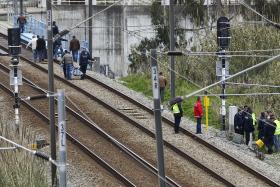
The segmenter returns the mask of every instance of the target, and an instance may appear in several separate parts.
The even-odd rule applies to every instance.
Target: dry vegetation
[[[18,149],[14,150],[0,151],[0,186],[15,187],[42,187],[47,186],[46,167],[46,163],[38,158],[36,158],[29,153],[23,150]],[[27,147],[33,142],[35,138],[30,128],[21,127],[19,133],[16,133],[13,121],[11,121],[2,116],[1,115],[0,122],[0,135],[4,137],[14,141],[21,145]],[[0,140],[0,147],[11,147],[12,145],[6,142]]]

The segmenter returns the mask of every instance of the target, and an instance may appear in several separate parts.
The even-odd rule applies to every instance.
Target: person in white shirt
[[[33,58],[35,63],[37,62],[37,49],[36,51],[37,44],[37,40],[38,38],[34,35],[27,45],[26,48],[27,48],[31,45],[32,50],[33,54]]]

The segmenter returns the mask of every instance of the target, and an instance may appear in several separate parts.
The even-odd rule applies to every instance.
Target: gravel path
[[[237,144],[232,142],[225,138],[225,135],[219,130],[215,129],[210,126],[207,133],[204,126],[203,133],[205,133],[199,136],[205,140],[223,151],[224,151],[246,164],[252,168],[262,173],[275,181],[280,184],[280,153],[271,155],[266,155],[265,159],[266,160],[262,161],[255,157],[255,153],[251,152],[247,145],[241,144]],[[93,77],[113,88],[122,92],[140,102],[149,108],[153,108],[153,102],[152,98],[148,98],[142,94],[129,89],[120,83],[120,81],[110,79],[102,75],[92,72],[87,73]],[[195,122],[187,118],[183,117],[181,123],[181,127],[195,133],[196,129],[195,128]],[[162,114],[165,117],[173,121],[173,115],[169,110],[164,110]],[[183,140],[180,138],[173,138],[178,142]],[[181,137],[180,133],[178,136]]]
[[[193,142],[193,140],[181,134],[177,135],[173,135],[173,130],[168,126],[164,124],[163,131],[164,138],[184,151],[189,154],[193,154],[193,157],[200,159],[203,163],[207,164],[228,178],[232,178],[231,175],[235,173],[240,173],[242,177],[237,177],[232,180],[239,186],[258,184],[260,186],[264,186],[259,181],[255,181],[254,177],[249,177],[241,171],[231,170],[233,168],[228,167],[223,171],[220,166],[224,164],[219,160],[222,159],[210,154],[205,155],[205,153],[210,151],[205,150],[205,147],[199,146]],[[208,133],[201,135],[201,137],[238,158],[249,165],[257,169],[261,166],[263,166],[263,170],[261,170],[265,175],[269,176],[279,183],[279,175],[275,169],[257,159],[254,158],[254,154],[250,153],[245,146],[241,145],[241,146],[236,145],[219,136],[219,132],[214,129],[210,129]],[[126,109],[131,109],[137,112],[139,109],[126,103],[120,99],[111,99],[115,97],[111,95],[103,89],[96,87],[87,82],[87,80],[82,81],[78,80],[73,80],[72,82],[77,85],[86,89],[93,94],[105,101],[110,102],[111,105],[116,106],[121,110]],[[151,100],[138,93],[132,91],[112,80],[94,73],[90,72],[91,75],[99,79],[109,85],[114,87],[127,95],[133,96],[137,100],[143,103],[151,108],[153,104]],[[153,119],[147,117],[146,119],[147,113],[141,111],[140,114],[134,115],[131,114],[133,119],[140,121],[145,126],[154,131]],[[137,138],[124,139],[122,140],[132,142],[134,139],[139,146],[139,139],[143,138],[136,135],[134,130],[130,131],[128,126],[124,127],[122,131],[132,135],[132,136]],[[183,119],[181,126],[194,132],[195,124],[187,119]],[[163,115],[173,120],[172,114],[164,110]],[[91,111],[88,113],[91,113],[92,108],[84,106],[83,111]],[[55,67],[55,72],[62,74],[61,68]],[[165,159],[173,156],[168,153],[165,153]],[[112,126],[108,127],[106,130],[110,130]],[[122,133],[116,133],[115,136],[117,136]],[[121,122],[113,125],[123,124]],[[171,172],[172,176],[177,174]],[[31,69],[29,73],[33,73]],[[134,144],[134,148],[138,146]],[[79,100],[74,101],[79,103]],[[106,129],[106,126],[102,127]],[[154,141],[150,140],[148,141],[152,142]],[[220,163],[219,167],[217,163]],[[104,118],[106,118],[105,114]],[[140,145],[142,145],[142,141]]]
[[[63,84],[59,81],[55,83],[57,88],[65,88],[67,95],[71,97],[78,105],[83,107],[85,112],[87,111],[94,114],[94,117],[90,117],[96,122],[96,120],[99,126],[106,127],[104,126],[110,127],[107,132],[111,134],[119,139],[120,137],[123,143],[127,142],[136,150],[138,154],[141,153],[145,154],[144,158],[149,161],[156,166],[156,153],[154,140],[146,135],[141,131],[122,120],[117,116],[113,114],[108,113],[108,110],[101,110],[105,107],[100,106],[81,94],[74,91],[70,87]],[[171,177],[176,177],[175,181],[184,186],[204,186],[207,184],[213,186],[222,186],[222,184],[215,179],[210,176],[200,169],[194,166],[187,161],[182,158],[177,156],[174,152],[170,151],[166,151],[166,170],[172,174]],[[40,71],[36,71],[33,67],[28,67],[28,65],[24,65],[22,69],[26,75],[32,75],[26,77],[36,82],[41,86],[46,87],[46,82],[47,78]],[[141,180],[148,182],[146,178],[144,179],[141,175],[137,175]],[[122,128],[120,131],[120,126]],[[196,177],[200,176],[201,178]]]

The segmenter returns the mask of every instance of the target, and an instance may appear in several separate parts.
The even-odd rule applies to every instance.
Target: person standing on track
[[[196,118],[197,122],[196,130],[196,134],[202,134],[201,127],[201,121],[203,114],[203,109],[201,103],[201,99],[202,98],[198,97],[196,102],[194,106],[194,117]]]
[[[70,40],[70,44],[69,48],[72,53],[74,63],[75,62],[77,62],[78,56],[78,52],[80,49],[80,43],[78,39],[77,40],[75,36],[73,36],[71,42]]]
[[[36,50],[38,55],[39,61],[40,62],[42,62],[44,60],[45,56],[46,47],[46,43],[44,39],[44,36],[41,37],[43,38],[39,38],[37,39]]]
[[[24,28],[26,23],[27,23],[25,16],[21,14],[17,19],[17,23],[19,24],[20,32],[21,33],[23,33],[25,29],[26,28]]]
[[[243,123],[244,119],[243,110],[242,111],[239,107],[238,109],[238,113],[235,114],[234,119],[234,125],[235,133],[242,135],[244,134]]]
[[[64,73],[64,77],[68,80],[71,80],[72,78],[73,61],[73,60],[72,56],[69,51],[65,50],[65,54],[62,59]]]
[[[91,60],[91,56],[87,50],[85,49],[87,48],[82,47],[82,50],[80,54],[79,64],[80,66],[80,71],[82,72],[81,79],[82,81],[85,78],[86,74],[86,72],[89,60]]]
[[[267,148],[267,150],[268,154],[272,154],[273,153],[273,149],[272,148],[274,144],[274,135],[276,127],[276,124],[274,123],[275,117],[271,112],[268,112],[267,120],[266,121],[264,131],[264,142]]]
[[[37,40],[38,38],[34,35],[33,34],[32,38],[26,46],[26,49],[31,45],[33,56],[34,61],[36,64],[37,60],[37,49],[36,51],[37,44]]]
[[[262,139],[264,138],[264,134],[265,122],[267,114],[266,112],[261,112],[260,119],[259,117],[258,124],[258,128],[257,126],[258,132],[258,139]]]
[[[182,115],[183,117],[183,112],[181,104],[181,102],[177,103],[176,103],[171,106],[171,109],[173,113],[175,122],[174,127],[175,134],[178,134],[179,132],[179,127],[181,120]]]
[[[159,72],[159,78],[160,92],[161,103],[163,103],[164,99],[165,88],[167,84],[167,81],[165,77],[164,77],[162,72]]]
[[[250,147],[249,142],[251,142],[253,138],[253,134],[255,129],[253,124],[254,122],[252,116],[252,110],[249,106],[245,112],[244,121],[244,129],[245,135],[246,145],[249,145]]]

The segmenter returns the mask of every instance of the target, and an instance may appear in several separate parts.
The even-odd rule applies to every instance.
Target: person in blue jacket
[[[82,50],[80,54],[79,64],[80,66],[80,70],[82,74],[81,76],[81,80],[83,80],[85,78],[86,74],[87,67],[89,59],[90,60],[91,60],[91,56],[87,50],[85,49],[87,48],[82,48]]]

